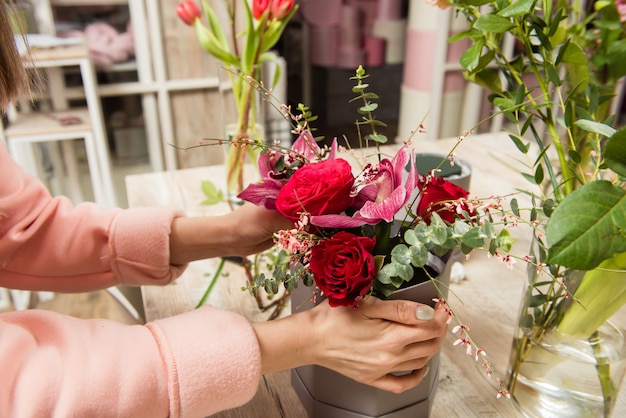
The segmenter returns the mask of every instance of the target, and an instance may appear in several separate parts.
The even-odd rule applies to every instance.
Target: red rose
[[[300,218],[299,213],[305,211],[314,216],[332,214],[339,214],[351,206],[354,198],[349,195],[354,181],[350,164],[342,159],[334,159],[306,165],[296,171],[285,185],[281,189],[277,196],[276,205],[277,210],[286,217],[295,221]]]
[[[328,299],[330,306],[349,306],[354,304],[357,298],[365,296],[369,291],[376,273],[376,264],[372,253],[376,240],[372,238],[354,235],[345,231],[341,231],[312,248],[310,267],[313,273],[316,284]]]
[[[468,192],[461,187],[449,181],[439,177],[434,177],[430,181],[422,191],[420,200],[416,209],[416,214],[428,222],[430,221],[430,213],[437,212],[440,217],[446,222],[453,223],[455,214],[453,208],[452,210],[446,204],[458,199],[467,197]],[[424,187],[420,184],[420,188]]]

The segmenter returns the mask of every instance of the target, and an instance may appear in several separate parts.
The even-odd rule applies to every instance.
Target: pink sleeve
[[[75,417],[203,417],[247,403],[256,392],[260,378],[260,353],[254,330],[244,318],[233,313],[204,306],[197,310],[142,326],[129,326],[106,320],[82,320],[50,312],[32,310],[0,314],[0,367],[2,378],[0,389],[0,416],[29,417],[52,416]]]
[[[137,285],[142,284],[167,284],[180,275],[185,266],[170,266],[169,261],[169,232],[173,218],[184,215],[179,211],[172,208],[150,208],[105,210],[92,203],[82,203],[75,206],[66,198],[51,196],[40,181],[28,175],[10,158],[4,145],[0,144],[0,234],[0,286],[16,288],[58,291],[85,291],[121,284]]]

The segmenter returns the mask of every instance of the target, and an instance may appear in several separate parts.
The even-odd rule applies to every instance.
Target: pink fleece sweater
[[[233,313],[209,307],[140,326],[129,326],[106,320],[83,320],[45,311],[32,310],[0,314],[0,417],[202,417],[246,403],[255,394],[260,378],[260,354],[257,339],[248,321]],[[71,292],[95,290],[119,284],[137,285],[146,284],[164,285],[179,277],[185,266],[169,266],[169,231],[172,219],[183,214],[173,208],[150,208],[104,210],[89,202],[74,206],[65,198],[52,197],[38,180],[29,176],[10,158],[4,145],[0,142],[0,287]]]

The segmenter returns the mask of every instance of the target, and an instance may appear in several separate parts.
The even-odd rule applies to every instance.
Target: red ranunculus
[[[294,6],[294,0],[273,0],[271,6],[270,15],[272,19],[282,19],[286,17]]]
[[[421,197],[416,209],[416,214],[421,217],[427,222],[430,222],[430,214],[435,211],[445,222],[453,223],[455,214],[454,210],[450,210],[446,203],[462,198],[468,197],[468,192],[461,187],[449,181],[439,177],[436,177],[431,179],[421,193]],[[420,189],[424,186],[420,183]]]
[[[342,231],[337,233],[331,238],[325,240],[313,247],[310,262],[310,268],[313,273],[316,284],[328,299],[330,306],[348,306],[353,305],[359,297],[363,297],[369,292],[376,273],[376,266],[374,257],[372,253],[376,242],[375,238],[358,236]]]
[[[270,4],[270,0],[253,0],[252,8],[252,12],[254,17],[256,20],[260,20],[263,15],[263,14],[268,8]]]
[[[184,23],[190,26],[194,24],[195,20],[201,18],[201,13],[199,9],[194,0],[185,0],[185,1],[177,5],[176,10],[179,17]]]
[[[305,211],[314,216],[332,214],[339,214],[351,206],[354,198],[349,195],[354,181],[350,164],[342,159],[332,159],[308,164],[297,170],[279,192],[276,201],[276,209],[286,217],[295,221],[300,218],[299,213]]]

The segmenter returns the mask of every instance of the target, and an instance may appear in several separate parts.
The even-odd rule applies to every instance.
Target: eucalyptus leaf
[[[594,268],[614,254],[626,251],[626,236],[624,232],[626,228],[626,191],[620,187],[616,186],[605,180],[599,180],[588,183],[579,189],[573,191],[560,203],[550,218],[546,230],[546,237],[549,249],[547,262],[581,270],[589,270]]]
[[[473,248],[481,248],[484,244],[484,238],[481,231],[480,227],[474,227],[463,236],[462,240],[463,244]]]
[[[375,133],[377,134],[372,134],[368,135],[369,139],[373,140],[375,142],[383,144],[388,142],[388,140],[387,136],[384,135],[379,133]]]
[[[363,112],[371,112],[377,109],[378,108],[378,104],[376,103],[370,103],[366,105],[359,108],[360,111]]]

